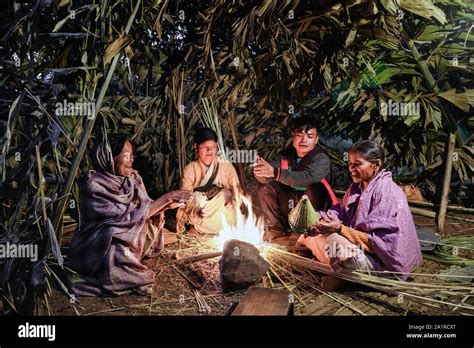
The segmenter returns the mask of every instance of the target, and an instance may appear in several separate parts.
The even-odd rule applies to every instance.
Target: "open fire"
[[[244,196],[239,196],[237,200],[238,203],[241,201],[248,211],[248,215],[246,217],[241,211],[241,209],[236,209],[236,226],[229,225],[224,216],[221,217],[223,224],[223,228],[218,237],[214,238],[214,243],[219,250],[222,250],[226,241],[233,239],[240,240],[258,246],[262,244],[264,232],[264,225],[263,218],[257,218],[254,214],[252,208],[252,203],[250,199]]]

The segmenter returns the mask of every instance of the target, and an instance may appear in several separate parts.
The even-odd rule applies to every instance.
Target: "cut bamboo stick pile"
[[[439,204],[435,204],[430,202],[422,202],[410,200],[408,200],[409,205],[421,207],[432,208],[430,209],[436,210],[439,208]],[[451,211],[460,212],[468,214],[474,214],[474,208],[463,207],[461,206],[448,205],[446,210]],[[334,190],[334,192],[338,195],[343,196],[346,192],[342,190]]]
[[[474,306],[464,303],[467,297],[474,297],[470,292],[473,288],[469,286],[456,285],[451,283],[434,284],[407,282],[372,275],[353,271],[344,271],[334,272],[330,266],[325,264],[296,255],[292,254],[280,249],[269,247],[269,256],[273,261],[278,260],[282,260],[296,269],[306,269],[338,277],[345,280],[363,285],[394,296],[401,296],[409,300],[430,308],[440,313],[445,314],[454,309],[462,309],[463,311],[458,314],[469,315],[474,315]],[[451,295],[451,300],[460,299],[456,302],[436,299],[439,295],[447,297]]]
[[[470,208],[459,206],[449,206],[448,204],[447,209],[448,211],[452,211],[459,212],[467,214],[474,214],[474,208]],[[438,209],[440,205],[427,202],[421,202],[409,200],[408,201],[409,204],[414,206],[425,207],[434,209]]]
[[[198,304],[198,309],[199,313],[210,314],[212,310],[211,309],[211,308],[207,303],[205,299],[202,295],[198,290],[193,290],[197,304]]]
[[[420,208],[414,207],[410,207],[411,212],[414,214],[431,218],[436,218],[436,213],[432,211]],[[474,220],[464,218],[455,216],[446,216],[447,218],[455,220],[462,221],[470,223],[474,223]]]
[[[436,205],[432,203],[424,202],[418,202],[409,200],[408,203],[409,203],[411,212],[414,214],[431,218],[436,219],[436,212],[427,209],[419,208],[419,207],[426,207],[434,209],[438,209],[439,205]],[[474,214],[474,209],[457,206],[448,206],[446,210],[451,211],[461,212],[465,214]],[[446,216],[446,218],[462,221],[470,223],[474,223],[474,220],[464,218],[455,216]],[[344,195],[346,191],[338,190],[334,190],[336,194],[340,195]],[[418,207],[414,207],[411,205],[417,205]]]

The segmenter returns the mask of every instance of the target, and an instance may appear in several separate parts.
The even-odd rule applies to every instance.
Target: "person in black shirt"
[[[322,148],[317,145],[319,138],[317,127],[314,120],[308,117],[301,117],[295,120],[293,131],[293,142],[291,146],[281,151],[269,163],[258,155],[254,167],[254,175],[259,183],[258,192],[259,201],[264,213],[267,227],[264,239],[269,241],[289,234],[288,213],[297,203],[303,195],[307,195],[316,210],[325,210],[331,207],[337,200],[327,182],[330,172],[330,161],[328,156]]]

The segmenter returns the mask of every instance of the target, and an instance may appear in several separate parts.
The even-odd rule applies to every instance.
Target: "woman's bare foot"
[[[343,279],[332,276],[324,276],[320,284],[321,288],[326,291],[334,291],[339,289],[345,286],[349,282]]]

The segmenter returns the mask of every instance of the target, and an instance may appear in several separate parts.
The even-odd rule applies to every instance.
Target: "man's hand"
[[[271,165],[259,156],[257,156],[255,162],[253,171],[255,176],[269,178],[273,178],[274,176],[274,169],[272,165]]]
[[[235,205],[234,206],[234,202],[232,201],[228,201],[225,203],[225,207],[230,210],[233,210]]]

